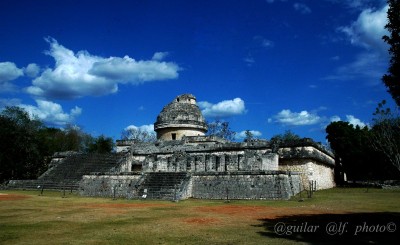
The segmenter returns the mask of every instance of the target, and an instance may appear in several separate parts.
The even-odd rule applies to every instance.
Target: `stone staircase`
[[[141,197],[144,199],[152,199],[175,200],[180,200],[186,198],[185,194],[187,190],[190,181],[191,175],[185,172],[154,172],[150,173],[147,173],[144,181],[141,186],[140,191]]]
[[[61,182],[71,184],[77,184],[81,180],[83,175],[89,174],[93,172],[109,172],[113,170],[117,165],[118,161],[121,156],[114,154],[104,154],[93,153],[89,154],[75,154],[70,156],[66,158],[56,165],[51,168],[42,175],[37,179],[46,182]]]
[[[51,189],[69,189],[74,190],[78,189],[80,179],[81,181],[83,175],[87,175],[93,173],[98,173],[113,172],[115,171],[124,155],[118,154],[105,154],[93,153],[87,154],[79,153],[75,153],[69,155],[55,163],[43,174],[36,180],[18,180],[10,181],[8,185],[9,188],[29,189],[36,189],[40,188]]]

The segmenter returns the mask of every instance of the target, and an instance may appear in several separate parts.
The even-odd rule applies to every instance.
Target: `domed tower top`
[[[203,116],[199,108],[196,103],[196,99],[194,95],[190,94],[184,94],[178,96],[170,103],[164,107],[158,116],[156,121],[154,125],[154,128],[157,134],[157,139],[166,140],[178,140],[185,136],[203,136],[207,130],[207,127]]]

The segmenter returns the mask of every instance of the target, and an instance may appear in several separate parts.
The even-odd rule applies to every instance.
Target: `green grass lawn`
[[[66,198],[62,198],[62,193],[46,191],[39,197],[39,191],[0,191],[0,244],[210,244],[292,244],[300,242],[310,244],[360,243],[371,244],[397,244],[394,239],[399,238],[400,220],[400,190],[362,189],[333,188],[329,190],[317,191],[311,199],[303,198],[302,202],[298,196],[289,201],[235,200],[228,202],[221,200],[199,200],[191,199],[179,202],[96,198],[81,197],[74,194],[66,194]],[[327,225],[337,224],[336,234],[328,234]],[[278,234],[275,227],[282,224],[286,226],[285,234]],[[356,234],[356,229],[364,229]]]

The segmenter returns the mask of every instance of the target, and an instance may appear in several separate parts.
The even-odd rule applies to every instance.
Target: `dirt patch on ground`
[[[205,212],[212,212],[224,214],[246,214],[257,213],[259,212],[273,209],[276,210],[277,208],[266,207],[258,206],[248,207],[250,206],[224,205],[223,206],[207,207],[200,207],[199,206],[198,211]]]
[[[97,213],[97,215],[101,214],[103,216],[109,216],[125,214],[131,211],[136,209],[137,210],[142,209],[147,212],[151,212],[150,211],[145,209],[148,208],[166,208],[175,206],[173,204],[153,203],[102,203],[98,204],[94,203],[95,204],[85,204],[80,207]]]
[[[30,196],[26,195],[10,194],[8,194],[0,193],[0,201],[9,201],[20,200],[30,198]]]
[[[186,218],[188,219],[183,219],[183,222],[190,224],[200,225],[201,224],[214,224],[220,222],[220,220],[215,218]]]
[[[129,204],[131,203],[117,203],[113,204],[89,204],[84,207],[91,208],[103,208],[107,209],[122,208],[137,208],[156,207],[166,207],[173,206],[175,205],[165,204],[158,204],[144,203],[140,204],[136,203]]]

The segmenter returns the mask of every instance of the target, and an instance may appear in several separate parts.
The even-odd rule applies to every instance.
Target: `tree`
[[[102,135],[93,140],[95,141],[89,145],[89,152],[104,153],[108,153],[112,152],[114,144],[113,143],[113,139],[109,137],[104,137],[106,136]]]
[[[381,152],[375,150],[371,143],[373,132],[366,126],[362,128],[358,126],[353,125],[348,122],[339,121],[330,123],[326,128],[327,138],[333,151],[335,152],[337,170],[336,168],[335,171],[345,172],[349,180],[357,180],[384,179],[398,177],[397,172],[390,164]]]
[[[383,101],[379,103],[374,114],[375,118],[373,119],[374,123],[372,130],[372,135],[371,142],[374,149],[384,154],[384,155],[393,166],[397,168],[398,171],[400,171],[400,116],[393,114],[390,108],[384,108],[387,101]]]
[[[153,132],[149,132],[136,127],[129,127],[129,128],[124,130],[121,134],[122,141],[123,140],[132,140],[136,142],[155,142],[157,138],[156,139],[156,134]]]
[[[339,121],[337,122],[333,122],[327,126],[326,130],[327,134],[327,139],[331,147],[335,154],[337,164],[341,165],[342,169],[346,174],[348,178],[353,180],[362,179],[370,179],[371,171],[369,158],[368,154],[370,151],[368,134],[369,132],[367,127],[361,128],[358,126],[355,127],[348,122]]]
[[[0,182],[9,179],[18,179],[35,178],[39,175],[39,170],[43,164],[43,159],[41,154],[40,143],[37,136],[38,132],[44,126],[39,120],[32,120],[24,110],[18,107],[7,107],[0,113]]]
[[[52,128],[42,127],[38,132],[36,137],[37,137],[38,142],[40,142],[39,147],[41,156],[43,160],[42,159],[43,164],[39,167],[38,172],[41,173],[45,172],[48,168],[48,164],[49,164],[55,152],[65,151],[63,147],[65,143],[65,135],[63,130],[56,128]]]
[[[44,127],[43,123],[40,121],[36,119],[31,119],[28,113],[23,109],[19,107],[15,106],[10,106],[12,107],[7,107],[1,112],[0,116],[12,121],[15,125],[19,127],[23,127],[29,131],[29,132],[33,132],[39,130],[39,129]]]
[[[102,153],[111,152],[113,148],[113,140],[102,135],[96,139],[75,126],[69,126],[65,129],[48,128],[39,120],[30,117],[26,111],[18,107],[6,107],[0,114],[0,183],[6,180],[13,179],[34,179],[47,170],[48,164],[52,156],[55,152],[64,151],[97,152]]]
[[[388,69],[388,73],[384,75],[382,79],[388,90],[398,106],[400,106],[400,13],[400,0],[388,0],[389,9],[387,13],[388,21],[385,27],[389,32],[389,36],[387,35],[383,36],[383,40],[390,45],[389,52],[391,56],[390,61],[390,65]]]
[[[292,143],[300,140],[301,139],[298,135],[294,133],[290,130],[286,130],[284,134],[280,134],[273,136],[270,140],[270,144],[273,152],[277,152],[280,146],[283,145],[290,143]]]
[[[84,132],[81,128],[73,125],[67,125],[65,129],[57,132],[55,136],[57,143],[59,143],[58,147],[56,151],[70,151],[83,152],[85,153],[95,151],[97,151],[93,149],[96,148],[96,138],[89,134]]]
[[[248,142],[254,140],[254,136],[252,132],[250,130],[246,130],[245,133],[245,135],[244,142]]]
[[[219,120],[209,123],[208,121],[207,124],[208,128],[207,135],[212,136],[216,136],[227,140],[232,141],[235,139],[236,132],[232,131],[229,126],[229,123],[224,121],[220,121]]]

